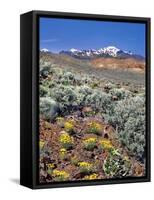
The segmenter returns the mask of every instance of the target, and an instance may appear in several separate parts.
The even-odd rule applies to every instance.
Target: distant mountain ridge
[[[104,58],[134,58],[140,60],[144,60],[144,57],[140,55],[135,54],[130,51],[125,51],[118,48],[114,46],[109,46],[107,47],[106,47],[98,49],[94,49],[80,50],[72,48],[70,50],[66,51],[60,51],[59,54],[66,54],[72,56],[76,58],[83,59],[91,59],[103,57]]]

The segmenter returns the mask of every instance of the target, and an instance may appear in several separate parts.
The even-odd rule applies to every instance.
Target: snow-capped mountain
[[[107,46],[109,47],[105,47],[98,50],[99,54],[107,54],[111,56],[116,57],[118,52],[121,50],[113,46]]]
[[[130,58],[145,59],[142,56],[134,54],[133,53],[129,51],[125,51],[118,48],[114,46],[110,46],[102,48],[96,50],[96,49],[79,50],[77,49],[71,48],[70,50],[66,51],[61,51],[60,54],[66,54],[72,56],[76,58],[85,59],[90,59],[100,57],[106,57],[123,58]]]
[[[49,52],[49,50],[45,48],[41,49],[41,52]]]

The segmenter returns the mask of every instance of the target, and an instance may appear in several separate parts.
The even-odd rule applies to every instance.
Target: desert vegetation
[[[78,67],[63,66],[50,62],[45,62],[41,59],[40,64],[40,84],[39,88],[40,94],[40,138],[39,142],[40,150],[40,182],[43,183],[59,181],[91,180],[98,179],[106,179],[132,177],[141,176],[145,176],[145,89],[144,84],[131,82],[122,80],[104,78],[104,75],[101,79],[96,68],[93,74],[85,68],[80,71]],[[111,72],[112,76],[114,75],[112,70]]]

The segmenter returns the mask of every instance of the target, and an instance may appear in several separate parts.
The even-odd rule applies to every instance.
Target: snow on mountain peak
[[[120,49],[114,46],[107,46],[109,47],[105,47],[102,49],[104,53],[108,54],[114,57],[118,56],[117,55],[117,52],[121,51],[120,50]]]
[[[41,52],[49,52],[49,50],[45,48],[41,49]]]
[[[134,56],[134,54],[133,53],[129,51],[125,51],[114,46],[106,46],[108,47],[103,47],[99,49],[79,49],[71,48],[70,50],[66,51],[62,51],[59,53],[65,53],[69,55],[74,56],[77,58],[86,58],[86,59],[98,57],[125,57],[125,58],[130,56]]]
[[[70,50],[72,53],[77,52],[81,51],[80,50],[73,48],[70,49]]]
[[[82,53],[83,52],[87,54],[87,56],[91,56],[89,55],[93,53],[94,54],[101,54],[102,53],[110,55],[115,57],[116,55],[117,57],[117,52],[121,51],[120,50],[120,49],[114,46],[110,46],[102,48],[95,50],[96,49],[82,50],[84,51],[73,48],[72,47],[69,51],[72,53]]]

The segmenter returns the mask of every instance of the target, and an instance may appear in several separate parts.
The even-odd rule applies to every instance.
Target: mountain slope
[[[98,58],[90,60],[81,59],[77,59],[71,56],[64,54],[54,54],[50,52],[41,52],[40,50],[40,66],[46,66],[48,65],[54,67],[58,67],[63,68],[69,70],[73,73],[85,74],[90,75],[95,75],[98,79],[103,78],[108,80],[121,81],[129,82],[137,84],[144,84],[144,80],[145,76],[144,74],[145,70],[145,63],[142,61],[138,61],[135,59],[122,59],[110,57],[111,58]]]
[[[143,72],[144,72],[145,68],[145,62],[141,60],[133,58],[118,59],[116,58],[97,58],[92,60],[91,59],[91,63],[95,68],[114,69],[129,69],[134,71]]]

